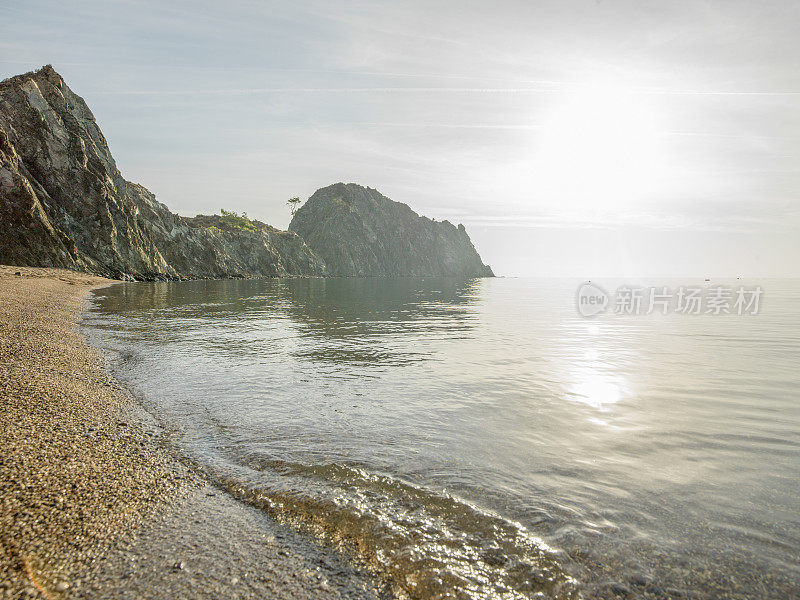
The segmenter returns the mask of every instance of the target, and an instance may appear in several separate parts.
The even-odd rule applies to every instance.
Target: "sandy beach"
[[[91,289],[115,283],[107,279],[61,270],[0,266],[0,453],[0,598],[154,598],[177,597],[210,598],[375,598],[387,595],[369,574],[355,566],[337,551],[274,521],[260,511],[240,503],[194,474],[163,442],[160,426],[104,371],[102,358],[86,344],[76,325]]]

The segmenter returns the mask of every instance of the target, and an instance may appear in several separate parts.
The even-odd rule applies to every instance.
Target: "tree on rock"
[[[290,206],[291,214],[293,217],[299,207],[301,200],[297,197],[293,197],[288,200],[287,203]]]

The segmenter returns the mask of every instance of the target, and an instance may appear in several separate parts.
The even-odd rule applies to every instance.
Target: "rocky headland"
[[[404,204],[391,201],[374,190],[353,184],[337,184],[317,191],[297,213],[288,232],[254,220],[237,227],[217,216],[183,217],[173,213],[146,188],[123,178],[92,112],[82,98],[73,92],[51,65],[0,82],[0,263],[41,267],[57,267],[119,279],[148,280],[293,276],[492,276],[491,270],[482,263],[463,227],[420,217]]]
[[[13,77],[0,83],[0,259],[1,263],[45,267],[60,267],[120,279],[156,280],[161,279],[310,275],[322,275],[325,268],[297,236],[257,222],[246,230],[207,226],[203,220],[189,219],[174,214],[143,186],[126,181],[120,174],[104,137],[85,101],[74,93],[50,65],[37,71]]]
[[[338,183],[316,191],[294,216],[288,229],[297,233],[320,259],[325,263],[328,274],[335,276],[368,276],[399,277],[408,276],[490,277],[494,274],[489,267],[483,264],[463,225],[456,226],[446,220],[440,222],[418,215],[408,205],[390,200],[374,189],[354,184]]]

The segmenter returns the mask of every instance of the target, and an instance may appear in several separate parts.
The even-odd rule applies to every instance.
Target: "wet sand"
[[[106,279],[61,270],[0,266],[0,561],[0,598],[154,598],[177,597],[208,598],[375,598],[388,596],[370,575],[333,549],[271,520],[265,513],[236,501],[189,470],[163,443],[161,427],[104,371],[102,358],[87,345],[75,326],[90,289],[114,283]]]

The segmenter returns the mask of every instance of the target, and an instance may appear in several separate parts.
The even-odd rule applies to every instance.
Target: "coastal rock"
[[[483,264],[463,226],[421,217],[404,204],[391,201],[373,189],[341,183],[318,190],[296,214],[287,232],[257,221],[211,216],[184,217],[174,214],[143,186],[124,180],[87,103],[68,87],[60,75],[50,66],[0,82],[0,263],[37,267],[59,267],[124,280],[148,280],[282,276],[493,276],[491,269]]]
[[[297,233],[325,264],[328,274],[335,276],[432,276],[493,277],[492,269],[483,263],[462,225],[456,226],[448,221],[437,222],[417,214],[408,205],[393,201],[373,189],[355,184],[338,183],[316,191],[294,216],[288,229]]]
[[[118,170],[105,139],[86,103],[67,86],[61,76],[50,66],[0,82],[0,262],[28,266],[69,268],[120,279],[158,279],[315,275],[325,274],[323,265],[297,235],[254,221],[247,230],[227,227],[210,217],[189,219],[174,214],[143,186],[126,181]]]

